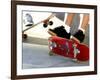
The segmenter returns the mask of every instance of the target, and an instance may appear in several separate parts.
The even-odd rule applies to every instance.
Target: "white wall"
[[[10,6],[11,8],[10,4],[10,0],[1,0],[0,3],[0,80],[10,80],[10,71],[11,65],[10,67],[11,63],[11,59],[10,61],[11,57],[10,47],[11,41],[10,43],[11,37],[11,28],[10,30],[11,26],[11,21],[10,17],[11,19]],[[96,75],[81,76],[65,77],[53,78],[37,79],[35,80],[58,80],[56,79],[61,80],[79,80],[77,79],[82,80],[99,80],[100,78],[100,74]],[[69,3],[71,2],[78,3],[82,2],[83,3],[87,2],[87,4],[92,4],[90,3],[97,4],[99,3],[97,2],[93,2],[97,0],[83,0],[85,1],[81,0],[62,0],[64,1],[60,0],[50,0],[52,3],[52,1],[57,2],[65,3],[69,2]],[[100,59],[100,57],[99,59],[100,53],[99,55],[100,50],[98,50],[98,67],[100,67],[100,62],[99,64]],[[33,0],[36,1],[49,1],[47,0]],[[98,41],[100,41],[100,36],[98,36]],[[98,47],[100,47],[100,42],[98,42]],[[100,27],[98,27],[98,32],[99,34]],[[100,72],[100,68],[98,68],[98,72]],[[100,18],[97,20],[99,20],[98,23],[100,22]],[[97,11],[99,12],[98,14],[100,14],[100,11]],[[100,6],[99,5],[99,10],[100,10]],[[100,24],[97,25],[100,26]],[[100,15],[97,15],[99,16],[100,16]]]

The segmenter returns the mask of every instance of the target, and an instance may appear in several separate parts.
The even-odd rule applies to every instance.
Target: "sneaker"
[[[52,33],[57,35],[58,36],[63,38],[70,39],[70,35],[72,34],[66,32],[65,28],[63,27],[65,26],[61,26],[57,27],[53,29],[49,29],[48,33],[49,32],[53,32]]]
[[[24,18],[24,23],[26,27],[31,26],[34,24],[33,20],[31,15],[27,13]]]
[[[85,34],[82,32],[84,31],[78,30],[73,36],[79,40],[81,42],[83,42],[85,37]]]

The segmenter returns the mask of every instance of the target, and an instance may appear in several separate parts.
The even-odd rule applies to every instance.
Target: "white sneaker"
[[[24,23],[26,27],[28,26],[32,26],[34,23],[31,15],[27,13],[24,18]]]

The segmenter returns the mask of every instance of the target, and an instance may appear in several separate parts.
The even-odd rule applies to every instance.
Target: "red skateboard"
[[[89,50],[88,46],[84,45],[86,44],[78,43],[76,40],[72,39],[70,40],[63,38],[55,36],[53,36],[49,38],[49,44],[50,52],[54,52],[52,54],[54,53],[65,57],[71,58],[72,60],[79,61],[89,61]]]

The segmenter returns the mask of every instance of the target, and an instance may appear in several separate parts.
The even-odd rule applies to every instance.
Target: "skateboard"
[[[88,46],[82,43],[80,43],[73,39],[68,40],[68,39],[63,38],[55,36],[53,36],[48,39],[49,43],[49,47],[50,51],[49,55],[51,55],[55,54],[63,56],[71,59],[75,61],[83,61],[81,62],[85,61],[89,61],[89,50]]]
[[[48,21],[56,15],[53,13],[49,16],[49,17],[35,24],[34,24],[30,27],[29,27],[26,29],[22,31],[22,38],[26,39],[27,38],[27,34],[24,34],[24,32],[38,25],[42,23],[44,23],[43,26],[45,28],[49,25],[53,25],[53,22],[52,21]]]

